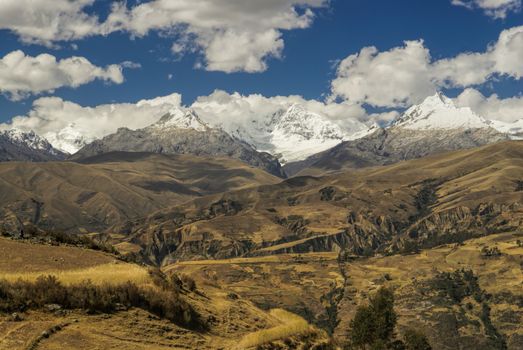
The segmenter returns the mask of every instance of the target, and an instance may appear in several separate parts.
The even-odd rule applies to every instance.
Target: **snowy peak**
[[[282,111],[274,115],[273,121],[274,123],[274,130],[283,134],[291,135],[300,137],[306,140],[310,140],[314,139],[322,141],[333,140],[337,140],[341,141],[349,136],[343,132],[339,126],[328,120],[318,114],[306,110],[302,105],[294,104],[285,111]]]
[[[343,141],[352,139],[355,137],[361,137],[366,134],[361,132],[368,129],[363,123],[355,121],[345,131],[340,126],[321,115],[307,110],[303,105],[297,104],[293,104],[289,108],[280,110],[267,118],[264,127],[265,135],[260,133],[261,129],[252,132],[246,131],[250,136],[260,135],[266,136],[260,140],[255,137],[250,138],[255,140],[255,147],[273,154],[277,154],[282,163],[302,160],[313,154],[326,150],[335,146]],[[260,123],[252,123],[255,125],[260,126]],[[357,133],[362,133],[361,136]]]
[[[80,129],[76,127],[75,123],[72,123],[57,132],[50,132],[44,135],[47,140],[56,148],[66,153],[73,154],[86,145],[94,140],[94,138],[90,138],[85,136]]]
[[[32,131],[26,132],[16,128],[12,129],[6,130],[1,133],[5,138],[15,145],[20,146],[26,147],[32,150],[39,151],[46,151],[53,155],[58,155],[59,153],[47,140],[41,137]]]
[[[468,129],[489,128],[489,123],[484,119],[476,114],[468,107],[457,108],[452,100],[439,92],[434,95],[427,97],[422,103],[411,107],[400,117],[391,124],[392,127],[399,127],[407,129],[416,130]]]
[[[168,128],[187,129],[191,129],[199,131],[205,131],[210,128],[209,125],[202,121],[196,113],[192,110],[184,111],[178,108],[174,108],[162,117],[160,119],[154,126],[158,128]]]

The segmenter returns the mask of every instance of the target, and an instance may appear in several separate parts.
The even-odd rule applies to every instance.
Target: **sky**
[[[354,121],[386,123],[405,109],[437,91],[442,91],[455,100],[457,105],[470,107],[485,118],[513,122],[523,117],[523,23],[522,0],[167,0],[129,1],[95,0],[1,0],[0,5],[0,120],[4,127],[19,127],[47,134],[61,131],[71,125],[79,125],[89,137],[101,137],[121,126],[144,127],[171,106],[194,106],[213,114],[215,118],[239,118],[243,115],[269,112],[292,103],[299,103],[347,127]]]

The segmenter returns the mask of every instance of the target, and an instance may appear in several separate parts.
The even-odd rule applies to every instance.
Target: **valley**
[[[0,162],[0,297],[0,349],[185,349],[328,350],[357,348],[358,313],[390,291],[394,320],[388,342],[409,349],[489,349],[519,350],[523,345],[523,186],[523,142],[492,127],[491,123],[438,94],[413,107],[386,128],[358,126],[358,136],[354,138],[296,104],[249,129],[226,130],[203,121],[194,111],[171,110],[155,123],[140,130],[124,129],[83,146],[73,155],[62,154],[34,135],[18,134],[10,146],[22,148],[21,158]],[[48,154],[43,158],[25,156],[31,149]]]

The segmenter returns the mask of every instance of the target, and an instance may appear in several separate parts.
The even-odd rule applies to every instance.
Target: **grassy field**
[[[11,281],[19,280],[34,281],[41,275],[53,275],[65,284],[76,284],[89,279],[95,284],[118,284],[130,281],[139,285],[151,283],[147,269],[134,264],[125,263],[108,254],[90,250],[63,246],[49,246],[5,239],[0,239],[0,279]]]
[[[79,283],[83,281],[89,280],[98,285],[105,284],[119,284],[127,282],[132,282],[138,285],[146,284],[150,284],[150,278],[147,269],[136,265],[123,263],[114,263],[104,264],[87,268],[67,270],[50,270],[39,272],[30,272],[2,273],[0,276],[1,278],[12,282],[18,280],[34,281],[43,274],[48,275],[52,275],[58,278],[62,283],[70,285]]]
[[[296,315],[281,309],[273,309],[268,313],[282,323],[277,326],[251,333],[243,337],[236,348],[237,349],[244,349],[253,348],[259,345],[273,341],[286,338],[304,333],[311,330],[311,326],[302,318]]]
[[[84,269],[99,265],[108,264],[115,261],[114,256],[105,253],[65,246],[56,246],[37,244],[32,244],[26,241],[16,241],[4,238],[0,238],[0,274],[9,273],[36,273],[40,272]]]

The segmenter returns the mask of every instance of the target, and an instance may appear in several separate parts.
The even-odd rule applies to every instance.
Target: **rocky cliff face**
[[[272,174],[283,178],[284,174],[277,159],[270,154],[257,151],[249,145],[234,138],[221,129],[213,128],[201,121],[195,113],[191,111],[185,113],[180,111],[174,111],[162,117],[157,123],[143,129],[133,130],[121,128],[115,133],[93,142],[74,154],[71,159],[76,160],[113,151],[140,152],[149,152],[165,154],[187,154],[199,156],[207,156],[228,157],[240,160],[253,166],[263,169]]]

